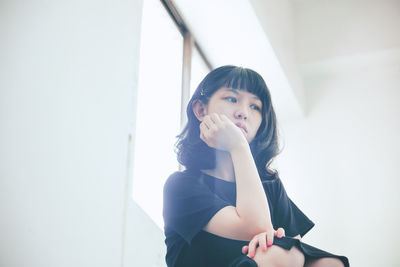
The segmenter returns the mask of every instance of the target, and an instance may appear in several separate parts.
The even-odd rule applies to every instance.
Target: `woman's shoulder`
[[[201,173],[201,171],[199,170],[190,170],[186,169],[182,171],[177,171],[171,174],[167,179],[167,181],[170,180],[178,180],[182,179],[198,177]]]
[[[263,185],[266,186],[277,185],[282,183],[280,178],[278,174],[276,172],[275,174],[267,176],[265,175],[261,176],[261,180]]]
[[[202,193],[207,189],[200,181],[199,177],[199,173],[188,171],[178,171],[171,174],[167,179],[164,185],[163,192],[164,198],[169,199],[182,199],[182,198],[186,199],[191,197],[197,194]]]
[[[265,190],[272,191],[275,193],[277,193],[281,191],[283,187],[282,181],[278,175],[274,175],[273,177],[265,178],[264,177],[260,180],[262,180],[262,184]]]
[[[182,171],[177,171],[171,174],[167,179],[165,183],[164,187],[170,187],[178,185],[182,185],[190,183],[192,184],[196,177],[199,177],[200,173],[199,171],[191,170],[186,170]]]

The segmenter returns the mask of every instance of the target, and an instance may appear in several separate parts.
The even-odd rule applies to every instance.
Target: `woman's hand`
[[[254,238],[250,241],[248,246],[243,246],[242,248],[242,252],[243,254],[247,252],[248,252],[247,256],[251,258],[253,258],[255,255],[256,250],[257,246],[258,245],[264,252],[267,251],[267,247],[268,247],[272,246],[273,242],[274,236],[277,236],[279,238],[285,236],[285,230],[282,228],[278,228],[277,230],[272,233],[264,232],[257,235],[253,237]]]
[[[203,120],[200,124],[200,139],[204,141],[207,145],[213,148],[230,152],[236,147],[244,144],[248,144],[246,139],[241,129],[238,127],[230,120],[224,115],[220,115],[213,113],[205,116]]]

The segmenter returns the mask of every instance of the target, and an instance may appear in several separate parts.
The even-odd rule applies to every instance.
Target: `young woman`
[[[301,238],[315,225],[288,197],[277,172],[270,168],[271,161],[279,153],[276,115],[272,106],[270,93],[262,77],[253,70],[234,66],[223,66],[212,71],[202,80],[187,106],[188,123],[178,138],[177,147],[178,160],[186,169],[181,172],[176,172],[169,177],[164,186],[164,208],[163,212],[167,250],[166,260],[168,267],[249,266],[286,266],[290,267],[305,266],[349,266],[347,258],[326,252],[301,242]]]

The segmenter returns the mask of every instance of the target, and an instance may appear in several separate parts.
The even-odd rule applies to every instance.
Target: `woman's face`
[[[262,122],[262,101],[255,95],[243,90],[222,87],[215,92],[209,100],[208,104],[206,106],[206,115],[211,113],[224,114],[235,124],[242,130],[246,138],[249,143],[253,140]]]

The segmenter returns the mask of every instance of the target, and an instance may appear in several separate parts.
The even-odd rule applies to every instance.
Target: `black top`
[[[215,214],[217,212],[224,207],[229,205],[236,206],[236,183],[223,180],[206,174],[200,171],[186,170],[182,172],[175,172],[168,178],[164,186],[164,205],[163,209],[164,223],[165,241],[167,248],[166,261],[168,266],[171,267],[176,263],[179,254],[186,243],[190,244],[195,235],[201,231]],[[292,237],[298,235],[303,236],[315,225],[292,201],[287,195],[280,178],[269,181],[261,181],[268,200],[271,218],[274,229],[281,227],[285,229],[286,236]]]

